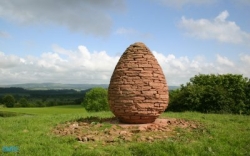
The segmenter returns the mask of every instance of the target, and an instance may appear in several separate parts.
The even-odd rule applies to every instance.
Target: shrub
[[[6,107],[14,107],[15,103],[15,99],[13,95],[8,94],[3,97],[3,102]]]
[[[249,105],[250,98],[249,94],[250,88],[249,89],[250,80],[247,78],[245,78],[241,75],[226,74],[224,75],[213,75],[215,74],[208,75],[200,74],[190,79],[190,81],[185,85],[181,85],[180,89],[170,92],[170,101],[168,110],[175,111],[196,111],[210,113],[240,113],[248,114],[250,109]]]
[[[47,105],[45,103],[39,100],[39,101],[36,102],[36,106],[39,107],[45,107]]]
[[[19,103],[21,106],[22,107],[29,107],[29,104],[26,98],[22,97],[19,101]]]
[[[107,111],[109,110],[108,99],[108,95],[107,90],[103,88],[97,87],[92,89],[86,93],[84,100],[82,104],[84,108],[88,111],[98,112],[99,111]]]

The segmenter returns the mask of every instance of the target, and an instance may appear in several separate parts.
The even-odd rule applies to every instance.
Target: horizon
[[[52,84],[53,86],[53,84],[64,85],[110,85],[108,84],[68,84],[64,83],[66,84],[62,83],[19,83],[17,84],[6,84],[4,85],[0,84],[0,87],[4,86],[8,86],[12,87],[10,86],[21,85],[37,85],[48,84],[48,85]],[[172,85],[168,85],[166,86],[173,87],[177,87],[179,86]]]

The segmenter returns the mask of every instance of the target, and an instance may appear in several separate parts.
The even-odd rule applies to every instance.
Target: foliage
[[[36,104],[38,107],[45,107],[46,106],[44,102],[40,101],[37,101]]]
[[[10,94],[16,99],[17,103],[15,103],[14,107],[29,107],[46,106],[65,105],[72,105],[81,104],[85,95],[85,93],[89,90],[79,90],[67,89],[63,89],[55,90],[57,89],[51,90],[29,90],[21,88],[16,87],[2,88],[0,86],[0,104],[4,104],[2,99],[4,95],[9,94]],[[25,104],[22,106],[19,101],[23,98],[24,98],[28,101],[28,106]],[[39,102],[36,101],[42,101],[42,104]]]
[[[98,112],[99,111],[108,111],[109,109],[108,101],[108,97],[107,90],[103,88],[99,87],[92,89],[86,93],[84,100],[82,104],[84,108],[88,111]]]
[[[170,101],[168,110],[175,111],[196,111],[210,113],[239,113],[250,114],[250,94],[249,96],[250,88],[250,79],[245,78],[241,75],[235,75],[231,74],[217,75],[212,74],[210,75],[199,74],[189,80],[191,81],[185,85],[181,85],[181,88],[170,92]]]
[[[19,101],[20,106],[23,107],[28,107],[29,105],[29,104],[26,98],[22,97]]]
[[[8,94],[3,97],[3,102],[6,107],[14,107],[15,103],[15,97],[14,99],[13,95]]]

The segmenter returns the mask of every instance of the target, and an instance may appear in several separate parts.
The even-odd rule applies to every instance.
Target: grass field
[[[89,116],[108,117],[112,116],[111,112],[88,113],[80,106],[63,106],[59,107],[33,108],[0,108],[0,112],[12,112],[21,113],[17,116],[9,117],[0,117],[0,146],[1,148],[0,155],[40,156],[68,156],[73,155],[77,156],[84,155],[122,155],[126,156],[133,155],[153,155],[157,156],[162,155],[198,155],[196,156],[205,155],[209,156],[212,155],[237,155],[250,156],[250,116],[236,115],[203,114],[194,112],[174,113],[169,112],[162,115],[162,117],[180,118],[184,119],[197,121],[204,125],[204,129],[198,129],[194,131],[179,130],[178,135],[166,139],[162,141],[158,141],[151,143],[144,143],[132,142],[126,143],[122,142],[109,145],[105,145],[92,143],[79,143],[72,137],[62,137],[56,136],[51,132],[54,127],[59,124],[68,121],[76,120],[80,118]],[[3,152],[4,147],[14,147],[18,148],[18,153],[14,152]]]
[[[56,114],[66,114],[83,113],[87,113],[84,108],[80,105],[67,105],[69,106],[64,106],[46,107],[40,107],[22,108],[0,108],[0,111],[5,111],[9,112],[22,113],[31,115],[35,115]]]

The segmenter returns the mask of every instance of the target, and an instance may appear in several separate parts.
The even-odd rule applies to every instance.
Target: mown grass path
[[[162,155],[198,155],[226,155],[243,155],[245,156],[250,155],[250,116],[208,114],[204,114],[192,112],[178,113],[163,113],[162,117],[180,118],[183,119],[197,121],[204,125],[204,128],[191,131],[181,129],[177,129],[178,133],[176,136],[167,138],[162,141],[158,141],[151,143],[144,143],[132,142],[126,143],[122,142],[109,145],[105,145],[92,143],[80,143],[76,141],[74,137],[67,136],[65,137],[59,137],[50,132],[56,125],[81,118],[90,116],[107,117],[113,116],[111,112],[88,113],[81,106],[65,106],[61,107],[35,108],[0,108],[0,111],[23,113],[27,115],[23,115],[10,117],[0,117],[0,155],[10,155],[33,156],[46,156],[95,155],[141,155],[153,155],[157,156]],[[14,152],[3,152],[2,147],[18,146],[18,154]]]

